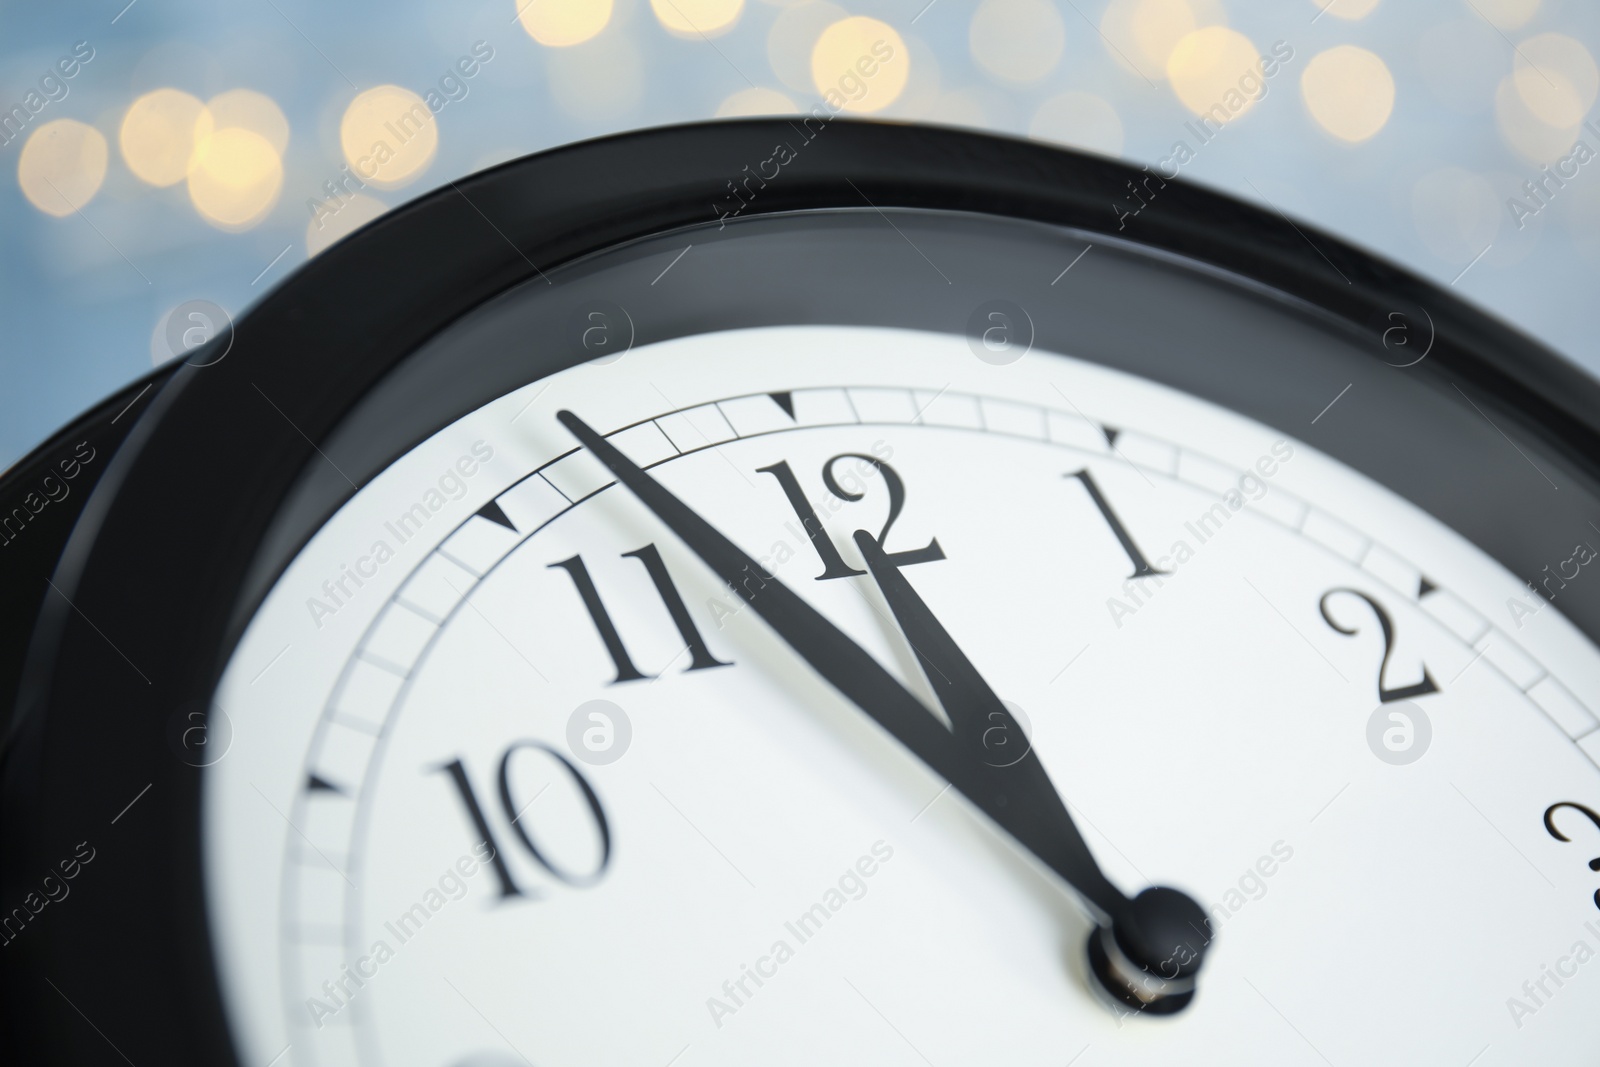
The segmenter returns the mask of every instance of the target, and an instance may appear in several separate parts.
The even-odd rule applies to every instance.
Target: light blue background
[[[28,3],[6,0],[0,15],[0,105],[13,105],[75,41],[89,41],[97,55],[35,122],[71,117],[97,126],[112,145],[108,178],[80,214],[50,218],[24,199],[15,177],[21,137],[0,150],[0,465],[16,460],[64,421],[153,366],[151,332],[172,306],[205,298],[238,315],[306,260],[307,203],[341,167],[338,120],[356,89],[392,82],[424,93],[477,40],[487,41],[497,53],[461,99],[439,113],[439,155],[415,183],[377,197],[391,207],[494,162],[607,132],[711,117],[727,95],[753,85],[777,89],[806,109],[819,97],[782,84],[769,57],[769,35],[785,4],[748,0],[735,28],[709,42],[673,37],[659,25],[646,0],[619,0],[610,26],[592,42],[559,51],[540,46],[515,22],[513,1],[445,3],[288,0],[158,0]],[[1588,166],[1520,233],[1503,203],[1539,167],[1512,152],[1495,124],[1494,89],[1511,72],[1514,44],[1540,32],[1564,32],[1600,52],[1600,6],[1589,0],[1546,0],[1527,25],[1501,34],[1476,8],[1489,0],[1384,0],[1360,22],[1321,16],[1310,0],[1230,0],[1226,20],[1264,51],[1281,39],[1297,54],[1260,103],[1202,150],[1184,177],[1313,222],[1448,285],[1470,264],[1472,252],[1446,255],[1419,230],[1417,181],[1443,168],[1458,167],[1491,183],[1498,204],[1489,251],[1455,282],[1455,289],[1591,369],[1600,369],[1596,309],[1600,256],[1600,161]],[[1125,130],[1124,158],[1146,164],[1167,156],[1190,116],[1163,81],[1153,86],[1119,64],[1096,29],[1107,0],[1058,0],[1067,40],[1062,57],[1042,80],[1019,87],[997,81],[970,55],[973,0],[871,0],[846,7],[890,22],[906,40],[913,82],[886,118],[981,122],[992,130],[1024,136],[1041,101],[1067,90],[1094,93],[1113,104]],[[181,185],[157,190],[134,179],[116,149],[121,115],[136,95],[165,85],[205,98],[230,88],[249,87],[274,97],[292,123],[282,196],[267,220],[245,233],[219,232],[196,215]],[[1301,97],[1299,75],[1314,54],[1349,42],[1381,55],[1397,82],[1395,110],[1382,132],[1359,145],[1340,144],[1314,124]],[[1462,233],[1485,232],[1482,205],[1457,212]],[[1441,57],[1436,41],[1451,26],[1463,45]]]

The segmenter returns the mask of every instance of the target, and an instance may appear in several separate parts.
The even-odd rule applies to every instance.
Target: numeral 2
[[[1356,627],[1346,628],[1337,623],[1328,612],[1328,599],[1337,594],[1344,593],[1358,597],[1369,606],[1379,622],[1384,643],[1384,650],[1378,673],[1378,690],[1380,703],[1387,703],[1421,696],[1440,691],[1424,664],[1422,671],[1422,680],[1414,684],[1392,689],[1386,686],[1386,674],[1394,643],[1394,627],[1388,615],[1379,603],[1369,596],[1355,589],[1342,587],[1331,590],[1323,595],[1319,602],[1320,611],[1326,623],[1337,632],[1349,636],[1360,632]]]
[[[691,654],[690,671],[731,665],[730,662],[718,660],[710,653],[666,567],[654,543],[621,555],[638,559],[644,565],[669,615]],[[636,668],[585,564],[580,555],[549,565],[551,569],[563,569],[569,574],[616,668],[616,676],[612,684],[649,678]]]
[[[1544,826],[1552,837],[1563,842],[1569,842],[1573,840],[1558,830],[1554,822],[1554,813],[1561,808],[1571,808],[1580,812],[1600,831],[1600,814],[1581,804],[1569,801],[1563,801],[1550,806],[1544,813]],[[1588,866],[1591,871],[1600,872],[1600,856],[1589,861]],[[1594,891],[1594,900],[1596,907],[1600,909],[1600,888]]]
[[[565,757],[550,745],[534,740],[520,740],[509,746],[501,758],[498,777],[498,793],[504,815],[529,855],[554,878],[569,885],[583,888],[595,884],[607,869],[611,853],[611,838],[608,821],[598,797],[582,773]],[[586,873],[570,872],[555,865],[541,850],[521,819],[529,802],[519,809],[511,790],[510,770],[513,756],[521,749],[535,749],[552,757],[568,772],[585,797],[599,837],[601,856],[594,871]],[[462,760],[458,758],[436,768],[449,774],[456,787],[477,833],[492,849],[490,863],[497,876],[501,899],[512,897],[539,898],[540,894],[517,884],[476,794]]]
[[[775,476],[825,568],[815,580],[825,580],[866,574],[845,563],[836,546],[828,536],[787,461],[756,469],[758,473],[768,473]],[[834,472],[834,466],[842,460],[851,459],[869,464],[882,476],[889,495],[889,508],[886,520],[875,540],[886,545],[888,534],[904,506],[906,495],[904,484],[897,472],[886,463],[872,456],[858,453],[842,453],[827,460],[822,469],[822,479],[829,493],[841,501],[854,502],[864,499],[864,491],[852,492],[841,486]],[[946,559],[935,537],[923,548],[886,553],[887,558],[900,566]]]

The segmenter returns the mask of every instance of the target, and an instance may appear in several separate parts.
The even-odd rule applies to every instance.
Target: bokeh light
[[[1221,122],[1238,117],[1252,108],[1259,98],[1249,90],[1252,84],[1260,91],[1260,54],[1250,40],[1241,33],[1223,26],[1209,26],[1185,35],[1174,48],[1167,61],[1167,76],[1179,100],[1195,115],[1215,114]]]
[[[22,191],[30,203],[46,214],[58,217],[69,215],[89,202],[100,188],[107,172],[109,149],[106,137],[93,127],[73,119],[58,119],[39,126],[24,143],[18,160],[18,181]]]
[[[1505,143],[1526,160],[1539,164],[1553,163],[1568,154],[1577,140],[1579,128],[1576,124],[1564,128],[1551,126],[1539,120],[1528,108],[1517,88],[1513,77],[1507,76],[1501,80],[1496,90],[1494,100],[1496,127]]]
[[[38,409],[0,411],[0,463],[123,382],[118,343],[133,336],[138,374],[153,307],[196,296],[246,308],[309,256],[405,201],[487,166],[584,139],[673,122],[835,114],[971,127],[1147,165],[1178,162],[1186,179],[1249,195],[1248,179],[1285,216],[1347,236],[1446,285],[1473,262],[1456,288],[1577,360],[1600,369],[1586,302],[1600,239],[1600,164],[1572,162],[1600,142],[1600,0],[1282,0],[916,0],[858,5],[847,0],[497,0],[400,6],[358,2],[320,7],[311,23],[264,5],[191,7],[177,23],[134,6],[98,39],[65,5],[33,5],[0,47],[13,87],[0,112],[15,116],[0,139],[17,182],[0,227],[12,267],[0,315],[29,325],[1,361],[31,382],[27,354],[57,335],[78,354],[73,383],[46,388]],[[1509,202],[1552,174],[1566,177],[1520,230]],[[76,50],[78,74],[39,84],[56,56]],[[1209,132],[1248,112],[1253,117],[1220,139]]]
[[[1340,45],[1322,52],[1311,59],[1302,73],[1301,84],[1302,95],[1308,109],[1318,124],[1335,137],[1348,142],[1359,142],[1371,138],[1387,123],[1395,102],[1395,81],[1384,61],[1373,52],[1351,45]]]
[[[1028,132],[1033,137],[1113,157],[1120,156],[1124,143],[1124,127],[1115,109],[1106,99],[1091,94],[1073,91],[1055,95],[1045,100],[1035,112],[1030,122]]]
[[[1350,21],[1363,19],[1377,7],[1380,0],[1309,0],[1313,4],[1327,15]]]
[[[1520,28],[1530,21],[1540,8],[1542,0],[1462,0],[1463,5],[1491,23],[1498,30],[1512,30]]]
[[[847,18],[849,13],[843,8],[826,0],[804,0],[781,10],[774,19],[766,39],[767,60],[779,81],[789,89],[809,95],[815,92],[812,74],[812,54],[815,43],[828,27]]]
[[[614,0],[516,0],[517,18],[524,30],[538,43],[552,47],[567,47],[587,41],[601,32],[611,20]]]
[[[438,145],[437,123],[423,99],[413,91],[394,85],[383,85],[358,94],[344,112],[340,127],[340,142],[347,163],[359,178],[383,190],[401,187],[416,179],[433,159]]]
[[[205,103],[215,129],[237,128],[249,130],[264,138],[280,156],[286,151],[290,135],[290,127],[286,117],[275,101],[260,92],[242,88],[227,91],[213,97]]]
[[[1518,95],[1531,114],[1547,125],[1560,128],[1579,124],[1595,101],[1600,87],[1600,70],[1586,48],[1571,37],[1547,32],[1525,40],[1517,46],[1513,59],[1513,79]]]
[[[305,244],[308,256],[315,256],[339,240],[384,214],[389,208],[377,199],[362,193],[356,193],[327,204],[327,210],[320,212],[308,223],[305,234]]]
[[[662,26],[675,35],[696,38],[724,33],[735,25],[743,8],[743,0],[650,0],[653,12]]]
[[[206,221],[219,228],[232,231],[248,229],[260,222],[276,203],[283,184],[283,170],[280,157],[266,137],[245,128],[220,129],[201,139],[195,150],[193,163],[188,172],[188,192],[193,205]]]
[[[836,22],[826,28],[814,45],[811,56],[811,70],[814,86],[830,109],[861,113],[877,112],[893,103],[904,89],[909,75],[910,59],[906,43],[888,23],[864,16],[853,16]]]
[[[1151,81],[1166,79],[1167,63],[1179,41],[1191,33],[1206,26],[1223,26],[1227,24],[1226,16],[1218,0],[1110,0],[1101,17],[1098,28],[1102,44],[1118,65]]]
[[[135,176],[152,185],[165,188],[184,180],[188,173],[198,140],[210,134],[212,127],[211,117],[204,104],[193,95],[171,88],[162,88],[140,96],[130,106],[124,115],[119,134],[119,144],[124,161]]]
[[[717,108],[714,115],[719,118],[746,117],[796,113],[798,109],[789,97],[775,90],[757,87],[737,91],[725,98]]]
[[[1049,74],[1060,60],[1066,41],[1065,27],[1061,15],[1053,5],[1042,0],[983,0],[974,13],[969,26],[968,41],[971,54],[976,63],[994,78],[1008,82],[1035,82]]]

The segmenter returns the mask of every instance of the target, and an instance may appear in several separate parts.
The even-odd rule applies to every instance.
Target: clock
[[[1600,993],[1600,387],[1565,360],[1431,284],[1286,217],[1107,160],[975,133],[809,117],[649,130],[551,151],[454,183],[319,255],[225,333],[87,414],[8,473],[2,491],[6,583],[3,921],[9,1042],[26,1062],[469,1067],[522,1063],[1592,1063]]]

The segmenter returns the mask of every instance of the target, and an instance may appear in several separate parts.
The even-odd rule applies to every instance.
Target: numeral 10
[[[599,798],[583,774],[564,756],[550,745],[534,740],[520,740],[509,746],[500,759],[498,777],[498,798],[503,815],[528,855],[554,879],[574,887],[591,887],[603,877],[611,858],[611,836],[608,821]],[[511,771],[513,757],[521,750],[533,750],[553,758],[570,776],[585,798],[600,845],[600,858],[594,870],[587,872],[570,871],[556,865],[539,846],[522,819],[531,797],[519,807],[512,788]],[[455,785],[478,838],[489,843],[494,852],[490,863],[497,876],[501,898],[517,897],[540,898],[538,891],[521,887],[513,877],[506,857],[462,760],[457,758],[436,768],[448,774]]]

